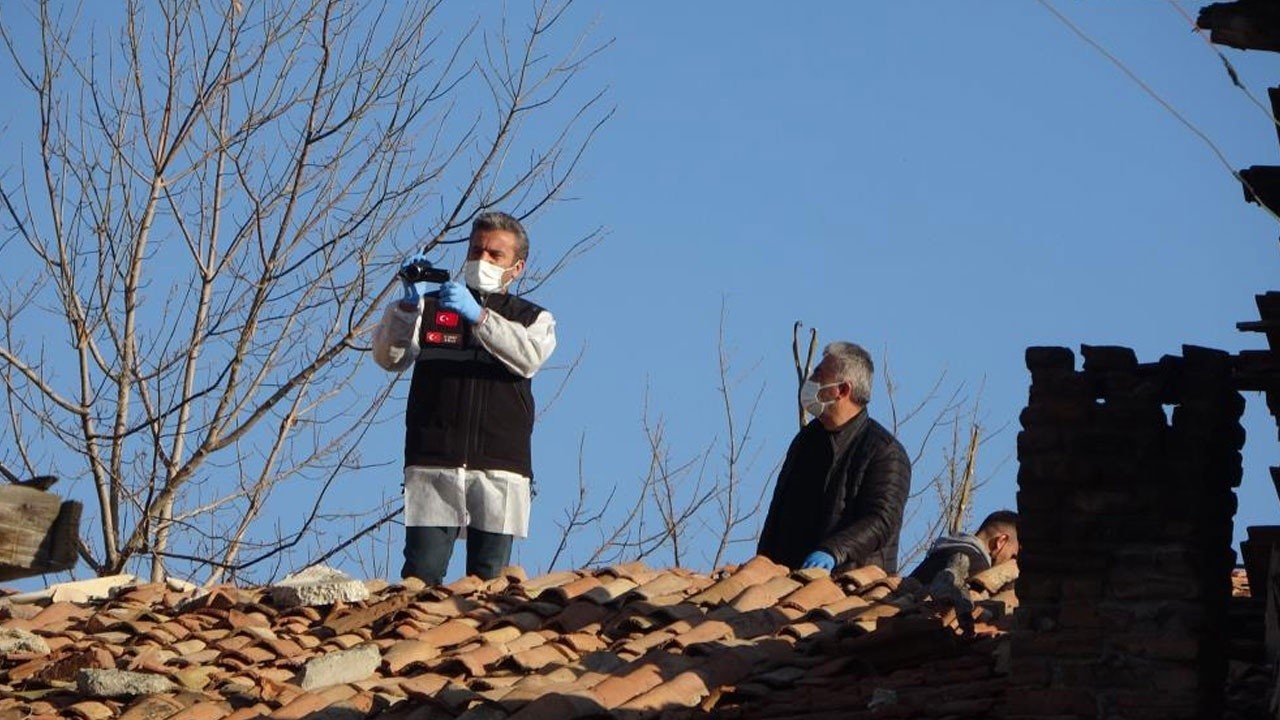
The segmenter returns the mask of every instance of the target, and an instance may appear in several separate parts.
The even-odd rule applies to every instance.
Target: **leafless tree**
[[[609,112],[599,91],[579,87],[581,69],[603,46],[573,26],[567,3],[535,2],[525,16],[449,16],[439,0],[360,2],[353,0],[139,0],[81,5],[34,0],[0,8],[0,37],[6,61],[9,165],[1,169],[0,385],[12,432],[0,436],[0,461],[19,475],[49,472],[88,480],[97,516],[86,518],[81,557],[98,574],[145,570],[154,579],[174,572],[211,581],[282,570],[282,551],[297,547],[322,556],[352,539],[335,527],[388,522],[387,507],[335,509],[328,500],[335,481],[366,465],[358,449],[390,391],[387,377],[372,391],[355,389],[364,334],[392,290],[391,271],[406,254],[422,248],[438,258],[479,212],[501,208],[525,218],[563,197],[577,164]],[[555,248],[527,273],[531,290],[600,238],[598,230]],[[310,506],[274,516],[285,488],[298,488]]]
[[[765,489],[753,469],[760,444],[753,432],[763,388],[758,388],[748,409],[743,411],[734,399],[751,371],[735,376],[725,334],[727,318],[722,306],[717,345],[719,383],[717,389],[723,413],[723,435],[711,438],[706,444],[685,456],[677,456],[668,437],[667,422],[660,414],[655,417],[646,392],[641,422],[647,445],[649,464],[634,493],[620,493],[617,484],[611,485],[598,503],[593,503],[581,461],[585,448],[580,444],[578,494],[557,523],[563,537],[548,566],[552,568],[573,549],[582,548],[571,557],[583,566],[638,560],[659,564],[684,565],[695,563],[710,568],[720,566],[731,546],[754,540],[754,522],[762,507]]]

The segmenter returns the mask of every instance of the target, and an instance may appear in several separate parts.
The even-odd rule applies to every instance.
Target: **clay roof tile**
[[[969,578],[968,582],[970,586],[983,590],[992,595],[1014,582],[1019,577],[1019,567],[1016,559],[999,563]]]
[[[436,644],[418,639],[408,639],[399,641],[383,653],[382,663],[392,675],[400,675],[406,670],[418,665],[423,665],[440,656],[440,648]]]
[[[564,584],[547,587],[538,594],[539,599],[555,601],[562,605],[579,596],[601,586],[600,582],[595,576],[587,575],[572,580]]]
[[[812,580],[781,599],[779,605],[796,608],[806,612],[815,608],[843,599],[846,595],[835,582],[827,575],[823,575]]]

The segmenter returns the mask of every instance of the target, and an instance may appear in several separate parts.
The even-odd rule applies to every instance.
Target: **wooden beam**
[[[70,569],[75,565],[81,503],[63,500],[55,494],[16,484],[0,483],[0,581],[8,580]]]
[[[1196,26],[1210,31],[1210,38],[1213,43],[1246,50],[1259,50],[1280,51],[1280,6],[1269,0],[1238,0],[1231,2],[1212,3],[1200,9]]]
[[[1280,167],[1272,166],[1253,166],[1239,171],[1243,186],[1244,197],[1247,202],[1255,202],[1268,208],[1280,214]]]

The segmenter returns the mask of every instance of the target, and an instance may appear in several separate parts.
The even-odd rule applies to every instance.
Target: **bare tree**
[[[0,385],[12,432],[0,438],[0,462],[25,472],[88,478],[97,511],[82,539],[81,556],[97,574],[116,573],[146,561],[152,579],[173,572],[212,580],[280,569],[284,549],[348,541],[338,526],[363,516],[387,522],[387,507],[335,510],[326,500],[335,480],[366,465],[357,448],[390,391],[385,378],[372,392],[355,389],[361,340],[394,283],[387,282],[399,258],[418,248],[445,258],[446,244],[480,212],[497,207],[527,218],[562,196],[581,156],[609,113],[599,92],[578,88],[579,71],[603,47],[569,26],[567,3],[537,2],[527,17],[448,19],[439,1],[269,0],[260,1],[132,0],[74,8],[45,0],[0,9],[0,39],[8,59],[11,164],[0,173],[4,294],[0,299]],[[600,237],[598,230],[562,246],[528,276],[535,287]],[[272,509],[287,487],[305,494],[310,507],[274,519]]]
[[[765,486],[753,470],[760,444],[753,431],[763,389],[758,387],[745,413],[735,401],[738,389],[752,372],[735,375],[725,333],[727,316],[722,306],[717,344],[719,400],[723,411],[723,433],[686,455],[677,456],[668,435],[666,421],[660,414],[655,417],[646,392],[641,423],[647,445],[649,464],[634,493],[620,493],[616,484],[611,486],[597,505],[591,501],[588,481],[582,466],[585,445],[580,444],[578,494],[557,523],[563,536],[547,567],[552,569],[574,546],[586,544],[585,537],[595,536],[588,546],[572,558],[582,557],[581,565],[588,566],[635,560],[683,565],[698,561],[701,566],[719,567],[731,546],[755,540],[754,522],[762,507]]]

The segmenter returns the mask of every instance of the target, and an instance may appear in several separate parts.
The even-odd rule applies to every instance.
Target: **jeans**
[[[401,578],[417,577],[429,585],[441,585],[461,529],[457,527],[436,527],[406,526],[404,555],[405,561],[401,571]],[[512,535],[493,533],[469,527],[467,531],[466,548],[466,575],[474,575],[485,580],[496,578],[504,567],[509,564],[514,540]]]

